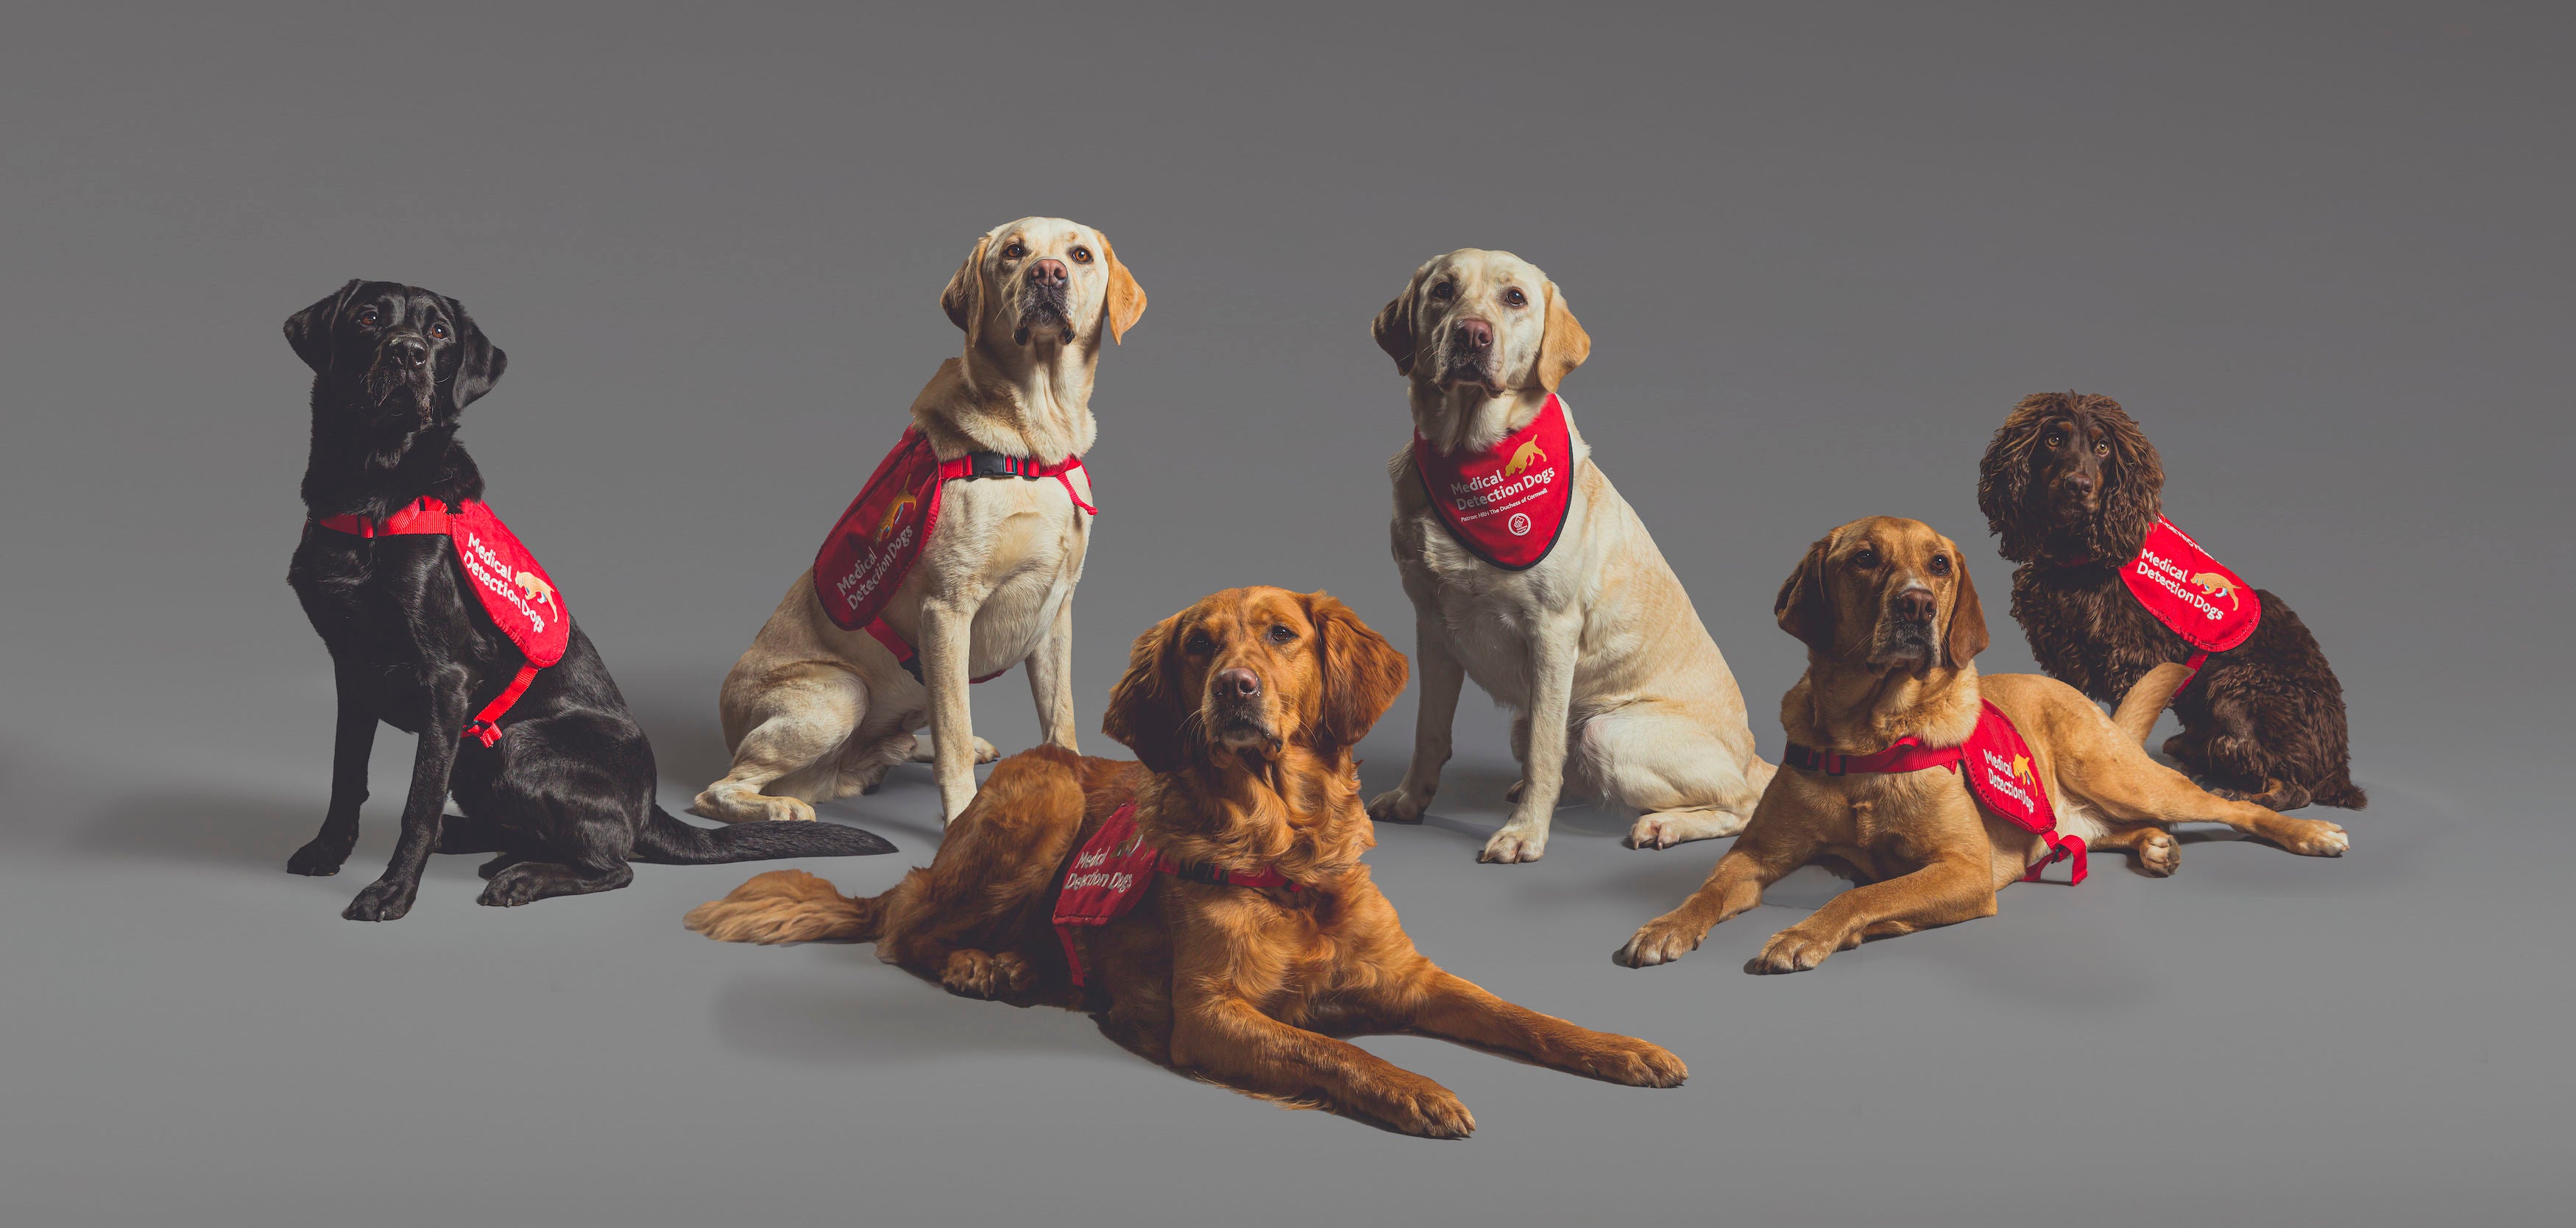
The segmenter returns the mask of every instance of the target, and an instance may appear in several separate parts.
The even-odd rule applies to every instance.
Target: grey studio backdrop
[[[6,702],[0,716],[0,1220],[12,1225],[1311,1224],[2558,1223],[2571,1189],[2565,691],[2569,50],[2564,10],[2483,8],[1375,7],[592,10],[451,4],[390,9],[21,9],[0,55]],[[1425,952],[1510,999],[1672,1047],[1694,1071],[1676,1092],[1603,1086],[1420,1039],[1366,1042],[1457,1090],[1481,1122],[1473,1141],[1429,1144],[1191,1084],[1117,1051],[1078,1016],[950,999],[848,947],[743,949],[683,933],[679,915],[763,867],[641,868],[631,889],[506,912],[476,908],[472,857],[439,858],[409,919],[372,927],[336,915],[386,857],[410,739],[380,737],[365,841],[337,879],[283,873],[326,799],[331,675],[281,578],[297,531],[306,378],[279,321],[350,276],[407,279],[462,298],[512,360],[466,427],[497,506],[543,557],[655,739],[670,807],[723,770],[715,687],[958,340],[934,298],[979,231],[1025,213],[1065,214],[1109,233],[1153,305],[1099,372],[1098,532],[1075,623],[1084,748],[1132,635],[1208,590],[1251,582],[1333,590],[1409,651],[1410,613],[1387,555],[1385,461],[1407,438],[1399,381],[1365,327],[1420,259],[1463,244],[1512,248],[1552,273],[1597,343],[1566,391],[1597,457],[1650,526],[1742,682],[1766,757],[1801,653],[1770,617],[1775,586],[1824,528],[1870,512],[1920,516],[1962,541],[1994,622],[1990,672],[2030,668],[1972,492],[1982,444],[2019,395],[2069,387],[2119,396],[2164,451],[2174,517],[2315,628],[2349,688],[2357,776],[2374,798],[2340,863],[2223,839],[2187,845],[2178,878],[2147,881],[2106,856],[2085,887],[2012,887],[1998,917],[1861,948],[1795,978],[1747,978],[1742,960],[1839,884],[1806,871],[1674,968],[1620,970],[1611,950],[1695,885],[1725,846],[1623,850],[1628,814],[1570,805],[1537,866],[1473,865],[1512,774],[1503,716],[1471,694],[1433,821],[1381,830],[1371,864]],[[936,793],[922,767],[826,813],[889,835],[899,856],[810,864],[848,889],[882,890],[934,848]],[[1011,751],[1035,738],[1019,675],[976,689],[977,730]],[[1414,718],[1408,693],[1364,747],[1373,791],[1401,774]]]

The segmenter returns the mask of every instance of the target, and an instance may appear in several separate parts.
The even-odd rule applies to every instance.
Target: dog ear
[[[1825,571],[1833,537],[1829,534],[1812,544],[1802,561],[1783,584],[1775,600],[1775,616],[1780,627],[1820,653],[1832,654],[1835,639],[1833,605],[1827,590]]]
[[[364,283],[362,279],[351,279],[336,291],[290,316],[283,326],[284,334],[294,352],[315,372],[322,373],[331,366],[334,350],[331,338],[342,310],[352,292]]]
[[[991,238],[987,235],[979,238],[961,266],[941,294],[940,305],[950,320],[967,334],[967,348],[972,351],[980,342],[980,331],[984,312],[982,270],[982,261]]]
[[[2160,514],[2163,473],[2159,452],[2122,408],[2108,397],[2089,397],[2085,406],[2096,420],[2107,427],[2113,454],[2105,470],[2093,545],[2097,558],[2116,562],[2134,557],[2142,546],[2144,538]]]
[[[1100,236],[1100,254],[1105,266],[1107,285],[1104,301],[1104,315],[1112,335],[1113,344],[1123,344],[1123,333],[1134,326],[1148,306],[1147,296],[1132,274],[1118,258],[1106,234]]]
[[[1955,669],[1966,665],[1989,646],[1990,638],[1981,603],[1969,568],[1954,543],[1949,545],[1950,554],[1956,565],[1957,591],[1943,639],[1943,664]]]
[[[1409,660],[1366,624],[1347,605],[1320,590],[1305,596],[1310,621],[1315,628],[1322,665],[1319,702],[1314,741],[1321,746],[1346,749],[1361,740],[1401,693],[1409,675]]]
[[[1189,752],[1180,731],[1186,712],[1178,692],[1178,637],[1185,610],[1162,621],[1132,642],[1129,669],[1115,686],[1101,727],[1106,735],[1131,749],[1149,770],[1162,773],[1178,769]]]
[[[459,363],[450,383],[451,412],[459,412],[491,390],[506,370],[507,358],[504,351],[493,345],[456,299],[439,296],[444,309],[456,323]]]
[[[1416,362],[1417,346],[1413,323],[1422,284],[1433,263],[1426,262],[1415,270],[1405,290],[1379,312],[1372,323],[1372,336],[1378,346],[1393,359],[1400,375],[1410,375]]]
[[[2025,563],[2036,557],[2039,547],[2035,514],[2028,504],[2036,448],[2045,419],[2059,411],[2057,394],[2033,394],[2018,403],[1992,437],[1981,462],[1977,499],[1991,532],[2001,537],[1999,552],[2008,560]]]
[[[1551,280],[1543,287],[1547,303],[1543,338],[1534,371],[1542,387],[1554,393],[1564,378],[1587,360],[1591,344],[1588,334],[1572,313],[1558,287]]]

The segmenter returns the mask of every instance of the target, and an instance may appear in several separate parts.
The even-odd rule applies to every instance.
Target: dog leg
[[[1660,849],[1695,840],[1730,837],[1739,834],[1760,797],[1760,787],[1741,769],[1750,764],[1766,785],[1770,773],[1747,744],[1730,745],[1708,725],[1664,704],[1636,703],[1586,720],[1577,741],[1576,759],[1605,795],[1642,811],[1625,843],[1631,849]]]
[[[1581,625],[1579,610],[1557,615],[1536,629],[1532,642],[1531,695],[1528,713],[1528,748],[1522,764],[1525,788],[1510,817],[1479,854],[1479,861],[1502,864],[1531,862],[1543,857],[1554,810],[1561,794],[1566,758],[1572,692]]]
[[[1997,911],[1994,870],[1982,839],[1974,848],[1975,855],[1944,858],[1909,874],[1853,888],[1835,897],[1807,919],[1773,936],[1758,955],[1746,963],[1745,972],[1762,974],[1811,970],[1834,952],[1857,946],[1864,938],[1890,936],[1992,915]]]
[[[841,751],[836,762],[836,780],[830,795],[837,798],[858,794],[875,794],[892,767],[923,758],[921,742],[911,733],[897,727],[872,736],[864,730],[854,735]]]
[[[466,671],[451,665],[426,680],[426,711],[418,739],[413,771],[396,847],[383,875],[358,894],[342,915],[351,920],[386,921],[402,918],[415,901],[422,872],[438,841],[454,763],[462,733],[468,697]]]
[[[2126,827],[2116,827],[2090,842],[2091,851],[2125,851],[2134,855],[2139,872],[2152,877],[2168,877],[2178,870],[2179,844],[2165,828],[2151,824]]]
[[[1238,998],[1210,998],[1176,1005],[1169,1055],[1175,1068],[1246,1093],[1293,1104],[1314,1105],[1377,1122],[1402,1133],[1433,1138],[1465,1138],[1476,1128],[1473,1117],[1453,1093],[1433,1080],[1404,1069],[1351,1044],[1280,1023]]]
[[[1041,740],[1079,754],[1076,736],[1076,717],[1071,680],[1072,631],[1071,593],[1061,599],[1049,628],[1024,665],[1041,725]]]
[[[2350,846],[2349,836],[2339,825],[2323,820],[2292,817],[2252,803],[2224,798],[2194,785],[2189,779],[2140,753],[2133,761],[2122,755],[2107,763],[2070,756],[2060,762],[2059,772],[2066,784],[2109,816],[2125,822],[2166,825],[2196,821],[2219,822],[2305,856],[2340,857]]]
[[[1762,823],[1758,808],[1755,819],[1716,865],[1703,885],[1679,907],[1641,927],[1614,955],[1614,962],[1637,969],[1672,962],[1697,949],[1711,928],[1758,905],[1766,888],[1814,857],[1822,843],[1805,832],[1806,824],[1795,822]]]
[[[546,898],[609,891],[627,886],[633,879],[632,867],[622,861],[608,868],[519,859],[496,870],[476,903],[496,907],[515,907]]]
[[[748,730],[736,745],[730,772],[698,795],[689,812],[727,823],[778,820],[810,821],[816,816],[809,799],[772,795],[762,791],[783,778],[814,776],[811,770],[848,741],[867,710],[870,697],[866,682],[847,669],[817,665],[744,685],[762,686]]]
[[[929,698],[930,725],[933,737],[934,771],[941,794],[943,824],[954,822],[975,796],[976,784],[974,769],[979,755],[989,744],[980,745],[972,730],[969,694],[969,662],[974,604],[925,598],[920,607],[919,661]]]
[[[1442,768],[1451,755],[1454,718],[1464,681],[1464,667],[1449,650],[1438,615],[1425,613],[1417,606],[1417,669],[1419,700],[1414,750],[1401,786],[1370,801],[1370,818],[1382,822],[1416,823],[1436,793]]]
[[[335,670],[338,696],[330,800],[319,833],[291,856],[287,868],[293,873],[312,876],[336,875],[344,864],[358,837],[360,810],[367,796],[368,765],[379,720],[363,706],[361,687],[343,671]]]
[[[931,764],[937,761],[936,740],[935,735],[919,737],[906,753],[908,762]],[[972,739],[974,750],[974,762],[979,765],[997,761],[1000,757],[998,749],[986,739],[979,736]]]
[[[1412,1005],[1405,1020],[1410,1031],[1516,1056],[1540,1065],[1594,1079],[1640,1087],[1675,1087],[1687,1078],[1687,1067],[1670,1052],[1643,1040],[1594,1031],[1512,1004],[1461,978],[1435,968],[1410,986]]]

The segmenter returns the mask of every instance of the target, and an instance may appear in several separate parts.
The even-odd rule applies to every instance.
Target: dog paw
[[[1645,968],[1673,962],[1699,947],[1708,929],[1665,917],[1641,927],[1623,947],[1614,954],[1614,962],[1630,968]]]
[[[941,983],[951,993],[964,997],[992,1000],[1026,989],[1034,980],[1034,971],[1024,958],[1013,952],[994,954],[976,950],[961,949],[950,953],[942,974]]]
[[[417,883],[398,883],[380,879],[361,891],[341,915],[346,919],[375,922],[396,920],[406,915],[416,898]]]
[[[477,900],[478,904],[490,907],[515,907],[530,903],[543,897],[542,889],[549,874],[534,863],[516,859],[496,859],[496,864],[490,864],[483,868],[491,870],[487,886]]]
[[[2286,820],[2278,830],[2265,833],[2291,852],[2304,856],[2341,857],[2350,847],[2350,835],[2337,824],[2322,820]]]
[[[1633,849],[1666,849],[1685,842],[1730,837],[1739,834],[1745,824],[1744,819],[1728,812],[1711,809],[1693,809],[1646,813],[1639,816],[1625,842],[1626,847]]]
[[[1508,823],[1491,837],[1478,856],[1479,863],[1508,864],[1534,862],[1544,855],[1548,834],[1544,828],[1535,825],[1523,826]]]
[[[1599,1046],[1579,1060],[1578,1070],[1589,1077],[1634,1087],[1667,1088],[1681,1086],[1688,1076],[1687,1067],[1679,1058],[1661,1047],[1639,1039],[1603,1034]]]
[[[1798,972],[1813,969],[1831,954],[1847,945],[1829,936],[1814,934],[1794,927],[1774,935],[1759,954],[1746,964],[1745,971],[1756,975]]]
[[[1372,821],[1411,824],[1420,823],[1431,795],[1427,790],[1418,795],[1405,788],[1398,788],[1379,795],[1368,804],[1368,812]]]
[[[290,856],[287,867],[291,873],[309,876],[333,876],[340,871],[351,851],[350,846],[340,842],[317,838],[300,848]]]
[[[2141,837],[2135,848],[2139,870],[2144,874],[2155,877],[2166,877],[2175,873],[2179,865],[2179,843],[2169,832],[2155,831]]]
[[[1395,1130],[1418,1137],[1441,1139],[1465,1139],[1477,1128],[1474,1119],[1461,1101],[1447,1089],[1426,1078],[1413,1085],[1389,1089],[1381,1102],[1367,1110]]]

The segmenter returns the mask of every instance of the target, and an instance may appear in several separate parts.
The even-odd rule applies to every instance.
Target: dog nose
[[[1224,670],[1217,675],[1215,681],[1216,690],[1219,696],[1231,699],[1256,699],[1261,693],[1260,679],[1250,670],[1238,667]]]
[[[2079,472],[2069,476],[2068,483],[2077,493],[2090,493],[2095,487],[2098,481],[2094,474]]]
[[[1030,268],[1030,278],[1034,284],[1050,286],[1062,286],[1069,276],[1067,268],[1061,261],[1052,258],[1038,260]]]
[[[426,365],[430,353],[425,341],[416,337],[402,337],[388,342],[389,354],[398,362],[413,366]]]
[[[1493,342],[1493,332],[1489,323],[1479,319],[1461,319],[1456,323],[1457,334],[1463,343],[1472,349],[1481,350],[1490,348]]]
[[[1898,594],[1893,603],[1895,616],[1903,622],[1918,624],[1928,624],[1932,621],[1935,610],[1934,595],[1927,589],[1915,588]]]

